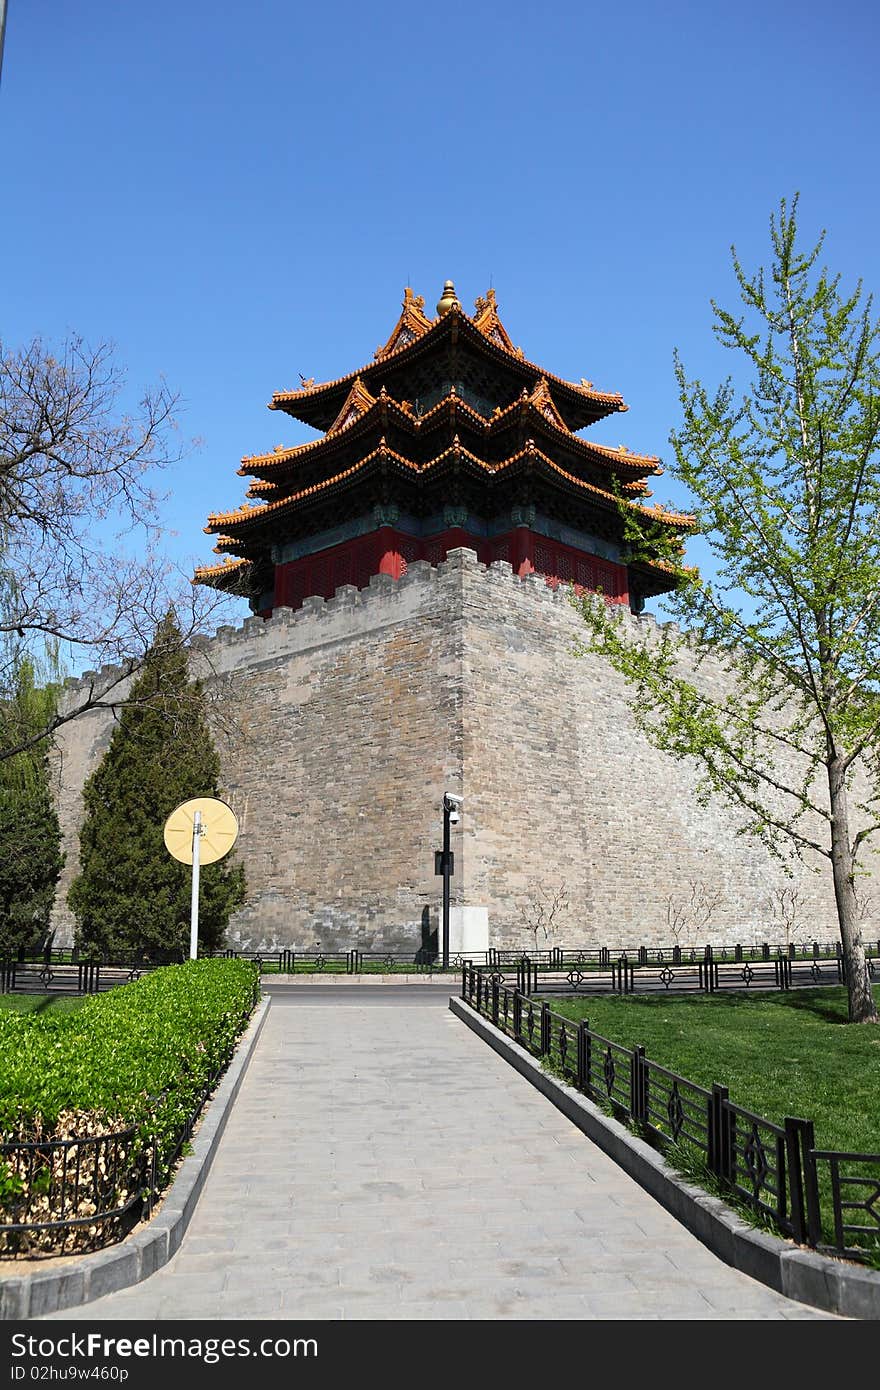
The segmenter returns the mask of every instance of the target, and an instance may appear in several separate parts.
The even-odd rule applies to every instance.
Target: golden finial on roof
[[[460,304],[456,294],[454,284],[451,280],[447,280],[444,284],[442,295],[436,306],[438,314],[442,317],[446,315],[453,307],[460,308]]]

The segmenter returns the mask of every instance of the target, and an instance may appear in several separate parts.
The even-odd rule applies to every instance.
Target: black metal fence
[[[402,972],[432,974],[438,969],[438,958],[435,953],[382,951],[366,952],[356,948],[340,950],[312,950],[304,951],[286,948],[277,951],[243,952],[230,949],[214,953],[225,957],[248,960],[257,965],[261,973],[342,973],[349,974]],[[460,968],[463,960],[460,956],[456,963],[456,969]]]
[[[462,999],[509,1037],[546,1062],[587,1097],[607,1105],[662,1150],[681,1145],[695,1155],[721,1187],[795,1241],[823,1252],[864,1260],[880,1255],[880,1154],[856,1154],[816,1149],[812,1121],[787,1117],[780,1126],[731,1102],[726,1086],[703,1087],[647,1058],[643,1047],[627,1048],[591,1030],[585,1020],[577,1023],[553,1012],[549,1004],[504,984],[494,972],[464,964],[462,971]]]
[[[550,991],[623,992],[662,989],[787,988],[802,984],[843,982],[843,961],[839,944],[813,943],[771,948],[768,943],[722,946],[550,948],[545,950],[489,948],[486,952],[452,953],[449,966],[457,972],[466,962],[499,971],[507,984],[515,977],[522,992],[532,992],[539,987]],[[115,953],[111,956],[80,955],[74,950],[52,950],[0,960],[0,993],[91,994],[133,980],[158,966],[184,960],[183,953]],[[210,954],[252,961],[262,974],[329,974],[412,973],[432,975],[441,968],[438,954],[428,947],[407,951],[364,951],[359,948],[315,949],[282,948],[249,952],[228,948]],[[866,947],[870,971],[880,970],[880,940]]]
[[[0,994],[13,993],[68,995],[94,994],[137,979],[142,975],[162,965],[179,962],[184,958],[181,952],[157,952],[147,955],[141,952],[120,952],[107,956],[70,950],[54,949],[29,953],[23,952],[0,959]]]
[[[480,968],[506,986],[514,985],[522,994],[545,993],[616,994],[641,993],[712,993],[733,990],[782,990],[826,984],[846,983],[845,959],[839,947],[794,956],[780,951],[774,957],[769,952],[747,957],[741,948],[731,948],[730,953],[717,954],[710,946],[693,959],[675,951],[665,960],[660,954],[603,956],[601,963],[571,953],[565,961],[556,957],[536,959],[526,955]],[[866,952],[869,977],[880,972],[877,948],[872,947]]]

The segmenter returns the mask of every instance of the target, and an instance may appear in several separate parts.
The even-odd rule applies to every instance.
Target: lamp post
[[[442,902],[442,969],[449,970],[450,878],[454,871],[454,858],[450,845],[450,827],[460,821],[460,809],[463,798],[447,792],[443,799],[443,848],[435,857],[435,872],[441,874],[443,879]]]

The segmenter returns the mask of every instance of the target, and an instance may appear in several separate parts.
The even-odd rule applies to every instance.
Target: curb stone
[[[540,1062],[459,999],[451,997],[449,1009],[529,1081],[604,1152],[721,1260],[791,1299],[849,1318],[880,1321],[880,1273],[851,1262],[826,1256],[753,1228],[720,1200],[676,1174],[657,1151],[614,1118],[608,1116],[573,1087],[553,1077],[541,1067]]]
[[[232,1060],[200,1117],[198,1132],[192,1141],[192,1152],[184,1159],[154,1218],[143,1228],[112,1247],[87,1255],[69,1258],[69,1262],[42,1273],[38,1270],[19,1276],[0,1271],[0,1320],[26,1320],[83,1304],[146,1279],[169,1260],[178,1249],[204,1185],[227,1120],[268,1013],[271,999],[263,996],[233,1054]]]
[[[337,973],[303,972],[294,974],[268,973],[260,977],[263,983],[281,983],[287,986],[301,986],[322,985],[354,988],[360,985],[378,985],[451,986],[461,989],[461,973],[437,973],[433,975],[361,973],[353,975]]]

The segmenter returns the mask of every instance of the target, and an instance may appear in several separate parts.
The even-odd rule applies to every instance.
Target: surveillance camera
[[[463,804],[463,798],[454,794],[446,793],[444,799],[452,808],[459,807]]]
[[[449,825],[457,825],[461,820],[460,813],[456,810],[450,810],[448,815]]]

